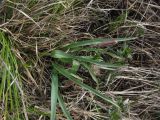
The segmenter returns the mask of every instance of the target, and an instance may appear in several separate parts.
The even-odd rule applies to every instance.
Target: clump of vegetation
[[[9,38],[2,32],[0,32],[0,36],[1,42],[0,40],[1,47],[0,62],[1,60],[0,69],[0,80],[1,78],[0,85],[0,101],[2,105],[1,108],[1,115],[5,117],[4,118],[8,120],[8,119],[17,118],[17,120],[20,120],[22,117],[23,119],[23,113],[25,110],[21,113],[21,109],[24,107],[24,110],[25,108],[25,106],[23,106],[22,108],[24,98],[23,93],[21,86],[21,76],[19,72],[18,62],[12,50],[15,48],[11,48],[12,44]]]
[[[9,120],[30,120],[49,120],[66,120],[64,119],[73,120],[104,120],[108,119],[113,120],[148,120],[159,119],[159,82],[159,40],[158,42],[159,34],[159,3],[155,0],[148,1],[144,0],[135,1],[131,0],[105,0],[50,0],[46,1],[34,0],[28,0],[24,1],[18,0],[7,0],[0,3],[0,119]]]
[[[53,66],[52,85],[52,90],[51,94],[52,94],[51,100],[52,108],[51,113],[52,111],[51,117],[52,115],[51,119],[55,119],[56,107],[56,99],[58,99],[60,105],[63,111],[67,118],[68,119],[72,119],[65,107],[62,99],[60,94],[58,92],[58,78],[57,73],[64,76],[70,80],[71,80],[84,89],[87,90],[97,96],[101,98],[107,102],[111,103],[112,105],[116,107],[119,112],[121,111],[121,109],[116,102],[102,94],[98,91],[99,83],[99,81],[94,72],[94,68],[93,70],[91,66],[93,65],[97,66],[98,69],[102,69],[113,70],[119,67],[121,65],[117,63],[106,63],[101,57],[101,56],[103,49],[90,47],[92,46],[102,44],[107,46],[108,44],[119,43],[117,42],[122,41],[133,40],[131,38],[125,39],[127,38],[119,39],[121,38],[113,40],[107,39],[98,39],[88,40],[77,42],[70,44],[62,46],[62,50],[63,49],[67,52],[64,52],[60,50],[54,50],[51,54],[52,57],[58,59],[53,62]],[[76,74],[79,69],[80,66],[82,66],[89,71],[89,73],[94,82],[97,84],[97,89],[95,89],[91,87],[84,83],[82,82],[86,81],[80,76]],[[86,55],[81,55],[79,54],[83,53],[85,52]],[[88,50],[85,46],[89,46]],[[67,66],[71,66],[67,68],[64,67]],[[88,53],[88,56],[85,56],[87,55]],[[58,65],[61,64],[63,65]]]

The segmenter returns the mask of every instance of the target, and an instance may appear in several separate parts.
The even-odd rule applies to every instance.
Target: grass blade
[[[51,88],[52,86],[51,93],[51,120],[55,120],[56,118],[56,108],[58,96],[58,77],[56,73],[54,72],[53,71],[52,78],[52,83]]]
[[[90,45],[96,45],[104,43],[107,44],[108,43],[109,44],[113,44],[119,42],[131,40],[136,39],[134,38],[102,38],[104,39],[100,38],[95,38],[97,39],[88,40],[80,41],[70,44],[68,44],[62,47],[65,47],[69,49],[70,48],[74,48]]]
[[[64,114],[67,118],[67,120],[73,120],[71,116],[70,115],[70,114],[67,109],[62,98],[60,94],[59,93],[58,98],[59,104]]]
[[[89,91],[99,97],[111,104],[118,108],[119,110],[120,107],[113,101],[109,98],[99,92],[91,87],[83,83],[78,79],[72,76],[71,73],[66,70],[61,66],[57,64],[54,64],[53,67],[61,74],[70,80],[74,81],[74,82],[83,88]]]
[[[70,59],[75,58],[73,56],[64,52],[60,50],[54,50],[51,54],[52,57],[60,59]]]
[[[99,62],[99,61],[88,58],[88,56],[74,56],[64,52],[60,50],[56,50],[51,53],[52,57],[62,59],[71,59],[76,60],[82,62],[86,62],[97,65],[99,67],[102,69],[112,70],[116,70],[114,69],[117,68],[121,66],[122,65],[117,65],[112,63],[112,64],[107,63],[103,62]]]

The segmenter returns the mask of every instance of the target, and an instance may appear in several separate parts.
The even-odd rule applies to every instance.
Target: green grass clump
[[[20,85],[20,78],[18,70],[18,63],[13,52],[12,51],[11,42],[6,36],[4,33],[0,32],[0,42],[1,46],[0,53],[0,105],[2,109],[0,112],[0,113],[4,119],[5,120],[21,120],[22,116],[21,107],[21,101],[19,91],[16,85],[16,83],[17,81]]]
[[[98,53],[99,48],[97,47],[92,47],[104,44],[106,45],[110,43],[115,43],[123,41],[132,40],[133,38],[119,38],[115,39],[97,39],[81,41],[69,44],[62,46],[59,47],[60,50],[54,50],[51,54],[51,55],[54,59],[53,64],[52,82],[51,99],[51,120],[57,119],[56,118],[56,111],[57,99],[64,114],[68,120],[72,120],[72,118],[69,113],[65,105],[61,95],[59,91],[58,90],[58,83],[60,79],[58,79],[62,76],[63,76],[74,82],[74,83],[78,85],[82,88],[90,92],[96,96],[109,103],[116,108],[116,110],[120,112],[121,110],[120,106],[115,101],[108,97],[102,94],[98,89],[98,79],[91,68],[92,65],[96,65],[99,69],[114,70],[122,65],[121,64],[115,63],[109,63],[111,62],[106,63],[100,56],[101,53]],[[80,75],[76,74],[80,66],[85,67],[83,68],[88,69],[90,75],[93,80],[97,85],[97,89],[95,89],[88,85],[84,83],[83,84],[84,80]],[[89,55],[77,55],[84,51],[85,50],[85,54],[89,53],[87,54]],[[91,49],[86,49],[89,45]],[[71,67],[66,67],[69,65]],[[92,50],[92,54],[90,54],[91,52]]]

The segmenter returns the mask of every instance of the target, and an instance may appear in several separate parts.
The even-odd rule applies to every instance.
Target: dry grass
[[[58,46],[64,44],[83,39],[114,37],[139,37],[135,40],[126,44],[132,49],[131,58],[124,61],[129,65],[116,71],[116,73],[111,73],[107,71],[101,71],[99,75],[99,68],[97,75],[101,81],[99,90],[103,93],[115,100],[117,100],[123,109],[121,115],[124,120],[156,120],[160,119],[160,72],[159,68],[160,58],[160,45],[159,41],[160,33],[160,4],[158,0],[100,0],[57,0],[53,2],[53,0],[32,2],[28,0],[14,0],[14,2],[7,0],[0,7],[0,30],[5,32],[12,40],[13,46],[12,50],[19,62],[19,73],[22,75],[23,83],[24,100],[27,107],[27,118],[34,120],[48,120],[50,112],[50,82],[52,58],[46,55]],[[62,77],[60,87],[61,92],[74,120],[104,120],[111,119],[111,114],[107,111],[113,107],[105,103],[80,87]],[[90,76],[82,70],[78,72],[87,80],[89,86],[95,87],[94,83],[90,81]],[[66,120],[59,107],[57,110],[57,114],[58,120]],[[109,48],[115,51],[123,49],[124,45],[122,43]],[[113,112],[117,112],[113,108]]]

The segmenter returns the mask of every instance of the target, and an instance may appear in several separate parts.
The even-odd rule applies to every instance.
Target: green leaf
[[[73,52],[77,52],[81,51],[82,53],[82,51],[87,52],[96,52],[94,53],[104,52],[104,49],[100,48],[92,47],[79,47],[69,50]]]
[[[88,70],[92,78],[97,84],[99,87],[99,82],[96,76],[90,67],[91,66],[86,65],[88,64],[82,63],[84,67]]]
[[[54,120],[56,119],[56,108],[58,96],[58,77],[56,73],[54,71],[52,74],[52,79],[51,77],[52,81],[51,88],[52,86],[51,91],[51,118],[49,119]]]
[[[123,60],[125,59],[121,56],[119,56],[111,52],[107,52],[107,51],[104,53],[112,57],[113,58],[120,59],[118,60]]]
[[[53,67],[61,74],[70,80],[74,81],[74,82],[83,88],[89,91],[99,97],[113,105],[119,109],[121,108],[117,105],[117,103],[116,103],[106,96],[102,94],[98,91],[87,85],[81,82],[82,81],[78,79],[73,76],[72,77],[73,72],[72,74],[66,70],[61,66],[55,63],[54,65],[53,63]]]
[[[51,54],[52,57],[62,59],[68,59],[73,58],[73,56],[64,52],[60,50],[54,50]]]
[[[122,65],[113,64],[109,64],[108,62],[108,64],[104,62],[101,62],[97,60],[94,60],[87,57],[91,57],[89,56],[74,56],[64,52],[60,50],[56,50],[51,53],[52,57],[62,59],[62,58],[65,59],[63,58],[67,59],[71,59],[76,60],[82,62],[83,62],[87,63],[85,62],[97,65],[99,68],[104,69],[111,70],[115,70],[115,68],[117,68],[121,66]]]
[[[97,39],[88,40],[80,41],[69,44],[63,46],[63,48],[69,48],[67,49],[74,48],[90,45],[97,45],[103,43],[107,43],[108,42],[109,43],[114,42],[112,43],[118,42],[132,40],[136,38],[95,38]]]
[[[69,70],[73,73],[76,73],[78,71],[80,64],[78,61],[74,60],[73,59],[72,68]]]
[[[64,114],[67,118],[67,120],[73,120],[71,116],[70,115],[70,114],[67,109],[62,98],[60,94],[59,93],[58,98],[59,104]]]

